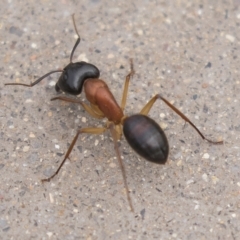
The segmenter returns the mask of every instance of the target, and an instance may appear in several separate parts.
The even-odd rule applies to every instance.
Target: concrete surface
[[[210,1],[203,0],[183,1],[109,1],[91,0],[74,1],[62,0],[23,1],[9,0],[0,2],[1,79],[0,104],[1,131],[0,172],[0,239],[192,239],[240,239],[240,186],[239,135],[240,131],[239,114],[240,109],[239,100],[240,80],[239,75],[240,1]],[[53,172],[59,165],[78,128],[89,126],[101,126],[102,122],[93,119],[76,104],[49,101],[56,95],[54,85],[60,74],[54,74],[31,89],[18,86],[3,86],[9,82],[21,82],[28,83],[48,72],[66,66],[69,62],[69,56],[76,39],[71,19],[71,13],[75,13],[76,21],[82,39],[73,61],[84,60],[96,65],[101,70],[101,78],[106,80],[117,99],[121,99],[124,78],[129,71],[129,57],[134,59],[136,74],[131,82],[126,113],[130,114],[138,111],[155,93],[161,93],[192,120],[206,136],[214,140],[225,140],[224,145],[214,145],[202,140],[196,132],[169,108],[158,100],[149,115],[163,126],[169,140],[170,152],[168,163],[164,166],[154,165],[137,156],[123,138],[120,147],[127,173],[127,179],[135,212],[130,212],[123,185],[122,177],[109,133],[99,136],[81,135],[70,157],[58,175],[49,183],[41,184],[40,180]]]

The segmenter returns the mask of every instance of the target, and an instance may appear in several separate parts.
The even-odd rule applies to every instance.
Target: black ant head
[[[82,62],[70,63],[64,68],[64,70],[55,86],[56,91],[58,92],[61,90],[66,93],[72,94],[73,95],[77,95],[81,93],[84,82],[86,80],[89,78],[97,78],[100,76],[100,72],[97,67],[91,64],[81,61]]]

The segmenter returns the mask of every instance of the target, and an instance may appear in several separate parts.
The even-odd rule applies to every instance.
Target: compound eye
[[[64,81],[67,81],[68,79],[68,75],[65,71],[64,76]]]
[[[56,92],[60,92],[60,89],[57,83],[56,82],[55,88]]]

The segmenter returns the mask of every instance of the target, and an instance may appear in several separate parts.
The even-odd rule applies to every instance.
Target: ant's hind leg
[[[222,141],[213,141],[205,137],[196,126],[192,123],[188,117],[184,115],[184,114],[168,101],[159,94],[157,94],[151,99],[149,101],[142,109],[140,112],[140,114],[147,115],[151,109],[156,100],[160,98],[163,101],[176,113],[193,127],[203,139],[213,144],[221,144],[224,142]]]

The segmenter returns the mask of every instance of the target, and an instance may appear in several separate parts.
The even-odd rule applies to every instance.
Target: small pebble
[[[208,182],[208,177],[206,173],[205,172],[202,176],[202,179],[206,182]]]
[[[26,99],[25,103],[29,103],[33,102],[32,99]]]
[[[77,58],[80,62],[81,61],[89,62],[88,58],[87,58],[85,53],[80,54]]]
[[[209,159],[209,154],[207,153],[205,153],[202,158],[205,159]]]
[[[52,232],[47,232],[48,237],[50,238],[54,235],[53,234]]]
[[[32,43],[31,46],[32,48],[36,49],[37,48],[37,44],[36,43]]]
[[[231,35],[228,34],[224,37],[227,37],[225,38],[231,42],[234,42],[235,41],[235,37]]]
[[[49,194],[49,198],[51,203],[54,203],[54,198],[52,194],[50,192]]]
[[[30,148],[29,146],[24,146],[23,148],[23,152],[28,152]]]
[[[111,163],[108,165],[112,168],[115,168],[116,166],[116,164],[115,163]]]
[[[108,54],[107,58],[110,59],[114,58],[114,55],[112,54]]]
[[[56,82],[54,81],[50,81],[49,84],[49,86],[55,86]]]
[[[32,133],[30,133],[29,136],[31,138],[35,138],[35,135]]]
[[[215,184],[217,184],[218,181],[219,183],[219,179],[215,176],[210,177],[212,178],[212,182]]]

